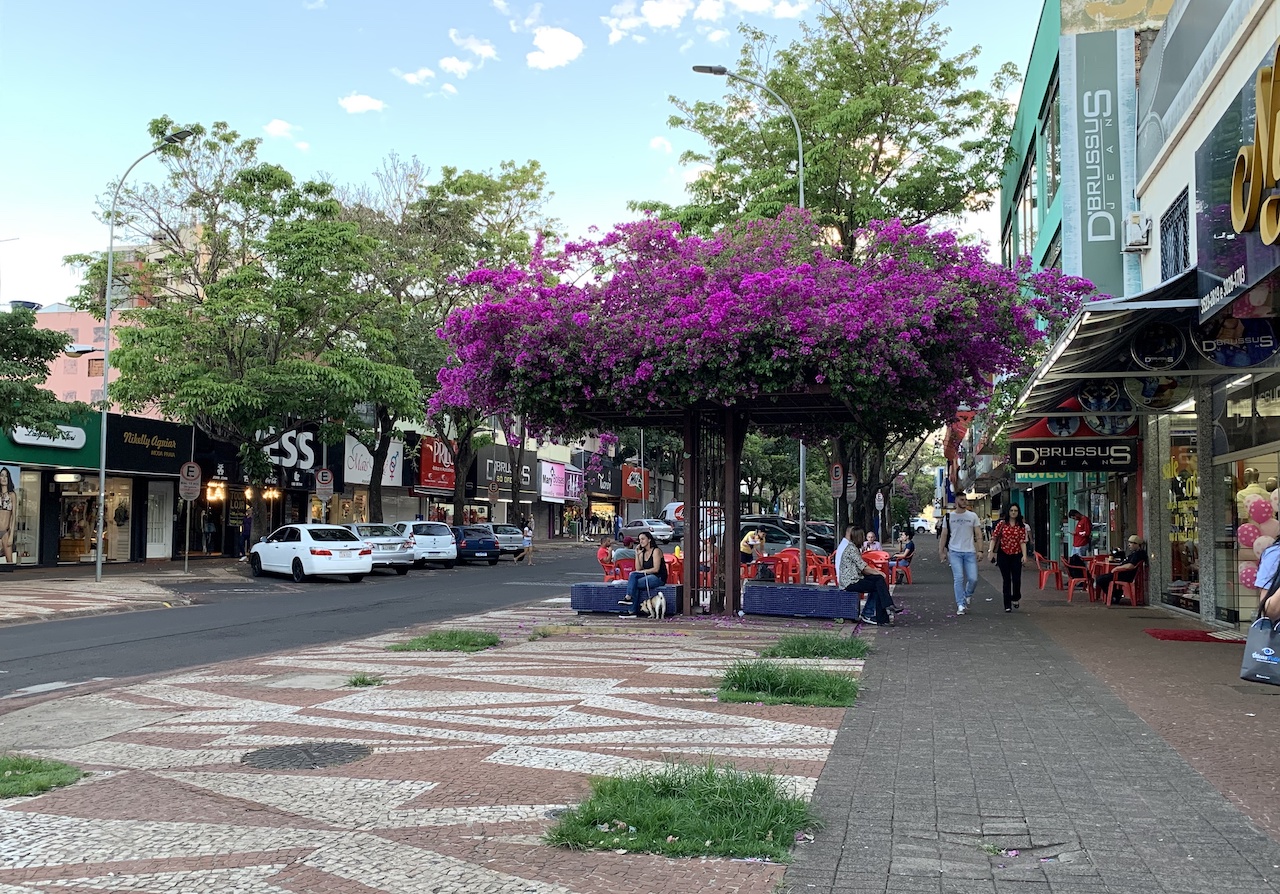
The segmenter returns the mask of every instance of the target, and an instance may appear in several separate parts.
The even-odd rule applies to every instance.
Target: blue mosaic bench
[[[827,618],[856,618],[858,611],[857,594],[849,593],[838,587],[827,585],[806,585],[783,583],[763,583],[748,580],[745,587],[742,603],[743,611],[750,614]]]
[[[626,597],[626,586],[620,585],[606,584],[602,583],[578,583],[571,585],[570,601],[572,609],[578,612],[600,612],[617,613],[627,609],[618,602]],[[667,584],[660,588],[666,599],[666,615],[670,616],[683,613],[682,595],[683,589],[681,585]]]

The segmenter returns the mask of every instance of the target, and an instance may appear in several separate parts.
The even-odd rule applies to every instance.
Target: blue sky
[[[669,96],[714,100],[724,95],[724,80],[691,73],[691,64],[735,64],[741,43],[736,25],[746,21],[789,43],[815,12],[812,0],[546,0],[538,4],[520,0],[226,0],[220,4],[152,0],[0,0],[0,241],[0,262],[0,300],[61,301],[74,291],[76,279],[60,262],[65,254],[106,249],[107,231],[94,217],[95,197],[149,147],[145,124],[165,113],[180,122],[226,121],[243,135],[263,137],[260,155],[303,177],[324,173],[339,183],[366,183],[388,153],[419,157],[430,167],[493,169],[503,160],[539,160],[554,196],[548,210],[572,236],[628,218],[628,199],[681,200],[688,171],[677,163],[681,150],[699,145],[696,136],[668,128]],[[955,50],[981,44],[982,82],[1005,60],[1024,68],[1040,12],[1035,0],[1004,0],[997,19],[988,0],[953,0],[940,16]],[[162,166],[151,158],[133,171],[131,184],[159,178]]]

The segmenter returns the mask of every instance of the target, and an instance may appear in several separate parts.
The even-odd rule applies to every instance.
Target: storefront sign
[[[1087,276],[1102,294],[1125,295],[1124,222],[1131,185],[1125,183],[1124,161],[1131,160],[1123,135],[1134,131],[1136,124],[1133,103],[1122,91],[1120,65],[1121,47],[1125,45],[1125,32],[1107,31],[1062,35],[1060,49],[1062,72],[1063,238],[1063,272]],[[1128,59],[1133,60],[1131,32],[1127,38]],[[1125,80],[1133,84],[1131,72]]]
[[[443,440],[433,437],[422,437],[419,442],[419,486],[451,494],[455,489],[456,474],[453,459],[449,451],[449,447]]]
[[[79,449],[86,445],[86,436],[83,428],[59,425],[60,436],[56,437],[45,435],[24,427],[15,427],[11,432],[10,436],[14,443],[29,446],[39,446],[73,450]]]
[[[475,481],[467,486],[468,494],[484,493],[490,483],[496,483],[505,499],[509,500],[514,479],[518,483],[521,500],[534,500],[538,493],[533,464],[537,460],[532,452],[525,452],[525,461],[521,463],[518,472],[513,472],[513,467],[506,447],[501,445],[492,445],[483,448],[478,452],[475,467]]]
[[[649,470],[629,464],[622,464],[622,482],[621,493],[623,501],[638,502],[646,499],[649,494]]]
[[[348,434],[345,445],[345,479],[348,484],[369,485],[373,464],[373,457],[364,445]],[[382,486],[399,486],[401,482],[401,468],[403,464],[404,445],[402,441],[392,439],[383,466],[381,480]]]
[[[183,445],[181,454],[189,455],[193,433],[191,426],[181,426],[165,421],[139,417],[112,417],[109,421],[107,443],[107,461],[110,469],[119,471],[177,475],[181,464],[179,442]]]
[[[1070,479],[1068,472],[1034,472],[1022,471],[1014,474],[1014,484],[1068,483]]]
[[[1068,440],[1052,440],[1018,441],[1012,447],[1012,466],[1019,477],[1025,472],[1079,472],[1083,471],[1124,472],[1136,471],[1138,467],[1138,439],[1123,439],[1109,440],[1077,438]]]
[[[1130,353],[1135,363],[1146,370],[1161,371],[1169,369],[1181,363],[1186,354],[1187,346],[1186,338],[1181,330],[1169,323],[1158,322],[1147,324],[1133,336],[1130,342]]]
[[[585,496],[585,480],[584,473],[576,467],[570,465],[565,468],[565,496],[567,501],[574,502],[581,502]]]
[[[1280,265],[1280,198],[1272,194],[1276,170],[1272,158],[1279,135],[1274,132],[1275,113],[1280,109],[1280,96],[1273,95],[1276,75],[1271,67],[1278,53],[1270,51],[1225,111],[1196,152],[1196,195],[1197,261],[1200,286],[1200,319],[1205,322]]]
[[[540,497],[543,502],[564,503],[566,498],[565,486],[566,480],[565,467],[563,463],[548,461],[540,461]]]
[[[1195,340],[1197,350],[1205,359],[1218,366],[1229,368],[1245,368],[1257,365],[1269,360],[1275,356],[1280,345],[1273,319],[1255,318],[1241,319],[1226,311],[1198,327]]]

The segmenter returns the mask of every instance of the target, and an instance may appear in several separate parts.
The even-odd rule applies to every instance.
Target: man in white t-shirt
[[[978,579],[977,554],[985,548],[981,522],[976,514],[969,510],[967,496],[958,493],[955,499],[955,510],[946,514],[939,543],[939,556],[941,561],[950,563],[953,575],[954,592],[958,615],[964,615],[969,607]]]

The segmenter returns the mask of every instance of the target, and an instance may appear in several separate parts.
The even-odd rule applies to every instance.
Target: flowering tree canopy
[[[571,437],[625,419],[633,426],[687,407],[735,407],[748,411],[786,394],[817,398],[831,411],[788,421],[796,432],[816,434],[852,426],[871,437],[930,430],[953,417],[958,407],[980,405],[989,397],[992,376],[1023,372],[1030,350],[1076,310],[1093,287],[1086,281],[1049,270],[1009,269],[984,260],[981,247],[960,244],[953,233],[880,221],[858,234],[855,251],[830,247],[805,213],[792,210],[776,219],[737,224],[707,238],[682,233],[675,223],[651,219],[619,225],[599,239],[574,243],[555,253],[538,244],[529,265],[475,270],[463,280],[484,299],[450,314],[441,331],[452,355],[441,371],[437,402],[523,416],[532,433]]]

